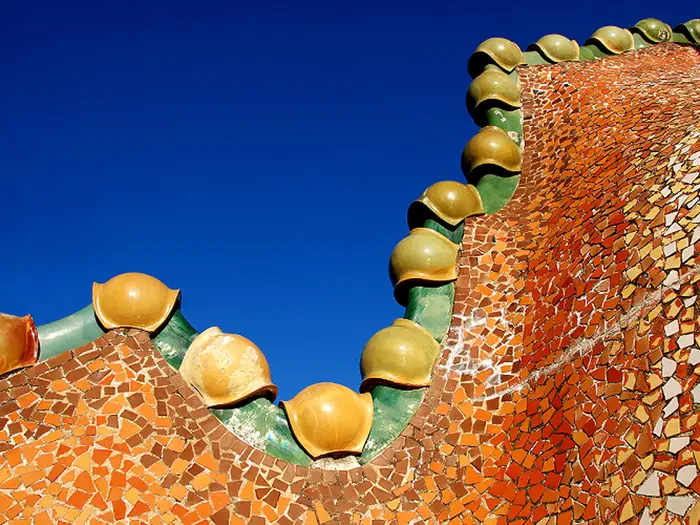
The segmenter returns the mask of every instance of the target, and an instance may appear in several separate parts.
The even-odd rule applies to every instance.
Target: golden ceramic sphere
[[[288,416],[292,431],[297,440],[310,456],[315,459],[324,456],[348,454],[360,454],[371,430],[373,419],[373,402],[370,394],[359,394],[344,386],[333,383],[318,383],[305,388],[292,399],[281,403]]]
[[[177,302],[179,295],[179,290],[171,290],[155,277],[141,273],[124,273],[112,278],[104,284],[93,283],[93,305],[95,313],[102,326],[108,329],[120,327],[136,328],[150,332],[154,332],[167,321]]]
[[[520,149],[505,131],[495,126],[485,126],[467,143],[462,155],[462,164],[465,175],[468,176],[471,171],[483,165],[494,165],[513,173],[521,171],[522,155]]]
[[[696,18],[688,21],[684,23],[677,26],[674,31],[683,34],[687,38],[689,42],[692,42],[700,44],[700,18]]]
[[[476,187],[470,184],[466,185],[455,181],[441,181],[432,185],[415,201],[410,206],[408,212],[408,220],[409,228],[413,229],[422,226],[422,222],[426,218],[425,211],[427,210],[449,225],[456,226],[468,217],[485,213],[480,194]]]
[[[518,45],[511,41],[503,38],[495,37],[486,40],[480,44],[470,58],[468,67],[470,76],[473,78],[479,75],[483,70],[483,66],[484,62],[490,62],[495,64],[507,72],[512,71],[517,65],[525,63],[524,56]]]
[[[374,334],[364,347],[360,364],[363,380],[360,391],[368,391],[376,384],[384,383],[408,387],[418,387],[430,385],[432,367],[440,348],[439,343],[422,327],[413,321],[406,319],[396,319],[392,325],[381,330]]]
[[[467,107],[472,113],[483,105],[492,106],[494,102],[507,107],[509,109],[515,109],[521,107],[520,94],[520,90],[514,80],[507,74],[499,70],[492,69],[486,70],[474,79],[469,87],[467,95]]]
[[[247,338],[234,334],[225,334],[217,327],[211,327],[196,337],[187,350],[179,370],[185,380],[197,389],[209,407],[223,407],[235,405],[254,396],[265,396],[273,400],[277,394],[277,388],[272,382],[269,366],[261,350]]]
[[[671,27],[660,20],[652,18],[648,18],[639,21],[631,30],[642,34],[648,41],[656,43],[661,42],[666,42],[672,40],[672,31]]]
[[[422,280],[432,282],[448,282],[457,279],[456,261],[458,246],[437,232],[427,228],[416,228],[397,244],[392,253],[390,260],[390,276],[395,288],[395,296],[400,305],[406,301],[404,286],[411,280]]]
[[[543,37],[529,47],[530,50],[536,50],[546,58],[552,62],[574,61],[579,59],[580,48],[577,42],[559,34],[551,34]]]
[[[39,354],[39,340],[36,326],[31,315],[20,317],[0,313],[0,375],[21,368],[32,365],[37,362]]]
[[[619,54],[626,51],[634,49],[634,37],[630,31],[616,26],[604,26],[597,30],[590,38],[587,43],[598,43],[611,53],[615,54]]]

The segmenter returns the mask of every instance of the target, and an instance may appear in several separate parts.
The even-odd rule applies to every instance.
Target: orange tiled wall
[[[592,62],[528,68],[520,71],[525,108],[525,160],[521,185],[512,202],[500,214],[467,220],[453,324],[426,400],[402,436],[373,463],[360,467],[347,463],[311,468],[292,466],[251,448],[228,432],[154,349],[144,332],[114,330],[94,343],[0,380],[0,523],[34,524],[135,523],[164,524],[362,523],[540,524],[597,523],[698,523],[700,519],[700,433],[698,423],[700,355],[695,304],[700,278],[695,265],[700,182],[700,52],[684,46],[661,45],[642,51]]]
[[[519,73],[523,88],[525,153],[522,181],[514,199],[501,213],[467,223],[461,259],[458,300],[445,365],[460,380],[453,399],[461,415],[459,428],[474,446],[454,449],[474,475],[488,479],[481,491],[478,521],[502,515],[501,523],[534,523],[554,515],[557,523],[699,523],[700,451],[696,387],[700,354],[695,300],[700,278],[697,267],[700,180],[700,53],[691,47],[664,46],[597,61],[523,69]]]

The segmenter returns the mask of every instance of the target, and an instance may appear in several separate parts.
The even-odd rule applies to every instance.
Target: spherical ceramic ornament
[[[470,184],[466,185],[455,181],[441,181],[432,185],[415,201],[410,206],[408,212],[408,220],[409,228],[413,229],[422,226],[422,222],[426,217],[426,211],[433,214],[451,226],[455,226],[462,222],[466,217],[484,214],[483,204],[479,193],[476,187]]]
[[[613,54],[619,54],[631,50],[635,48],[633,35],[629,30],[614,26],[604,26],[597,30],[586,43],[598,43],[609,52]]]
[[[640,34],[648,41],[654,43],[667,42],[672,39],[672,31],[669,25],[657,19],[652,18],[648,18],[639,21],[631,30]]]
[[[197,389],[209,407],[225,407],[235,405],[252,397],[264,396],[274,400],[277,394],[277,388],[272,382],[269,366],[261,350],[248,339],[239,335],[223,333],[218,327],[211,327],[196,337],[187,350],[179,370],[185,380]]]
[[[491,106],[496,103],[509,109],[515,109],[521,107],[520,90],[513,79],[505,73],[494,69],[486,70],[474,79],[469,87],[467,95],[467,107],[472,114],[475,110],[481,111],[482,106]]]
[[[689,41],[700,45],[700,18],[697,18],[676,26],[675,31],[683,34],[687,37]]]
[[[453,243],[437,232],[427,228],[416,228],[397,244],[392,253],[390,261],[390,276],[395,288],[395,297],[400,304],[404,304],[406,299],[405,287],[411,280],[421,280],[431,282],[448,282],[457,279],[456,262],[458,246]]]
[[[39,340],[36,326],[31,315],[20,317],[0,313],[0,375],[35,364],[39,356]]]
[[[373,404],[371,394],[359,394],[342,385],[331,383],[318,383],[305,388],[292,399],[281,403],[288,416],[292,431],[297,440],[310,456],[315,459],[325,456],[334,456],[346,454],[360,454],[371,430],[373,419]]]
[[[120,327],[135,328],[150,332],[157,331],[169,318],[177,302],[179,295],[179,290],[171,290],[155,277],[141,273],[125,273],[112,278],[104,284],[94,283],[93,288],[93,306],[97,317],[104,328],[109,329]]]
[[[421,387],[430,385],[432,367],[440,349],[439,343],[422,327],[413,321],[406,319],[396,319],[392,325],[375,333],[365,346],[361,358],[360,364],[363,380],[360,391],[370,391],[375,384],[387,384],[405,387]]]
[[[462,166],[464,172],[467,177],[472,170],[484,165],[494,165],[513,173],[521,172],[522,154],[520,149],[505,131],[495,126],[485,126],[467,144],[462,155]]]
[[[567,61],[574,61],[579,59],[580,48],[577,42],[559,34],[550,34],[541,38],[535,43],[529,46],[528,50],[537,51],[547,59],[552,62],[557,63]]]
[[[505,71],[509,72],[519,65],[525,63],[524,55],[518,45],[511,41],[503,38],[490,38],[480,44],[470,58],[468,67],[470,76],[473,78],[479,75],[483,70],[483,64],[488,63],[493,63]]]

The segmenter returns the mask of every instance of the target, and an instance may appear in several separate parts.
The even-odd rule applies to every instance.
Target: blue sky
[[[623,2],[584,4],[565,10],[534,2],[179,2],[56,2],[4,0],[0,9],[0,108],[0,220],[3,226],[3,256],[0,260],[0,311],[17,315],[32,314],[39,325],[67,315],[90,303],[91,285],[126,271],[144,271],[183,291],[183,313],[199,331],[213,325],[254,340],[266,354],[283,400],[315,381],[333,381],[357,388],[361,348],[373,333],[404,314],[393,298],[386,265],[394,245],[407,233],[406,206],[434,181],[449,179],[463,181],[459,161],[460,150],[476,130],[464,107],[467,57],[482,40],[502,35],[525,47],[545,34],[556,32],[583,41],[601,25],[629,26],[650,15],[674,25],[700,15],[690,2]]]

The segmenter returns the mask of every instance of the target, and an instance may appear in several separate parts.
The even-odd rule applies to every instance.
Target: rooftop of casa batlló
[[[369,340],[359,356],[363,380],[356,391],[333,383],[312,384],[293,398],[276,403],[277,388],[262,349],[242,335],[226,333],[216,326],[197,332],[180,311],[181,291],[143,273],[124,273],[94,287],[86,308],[38,328],[31,317],[0,316],[0,523],[27,524],[325,524],[423,523],[508,525],[629,524],[700,524],[700,334],[696,301],[700,288],[700,18],[672,27],[657,19],[644,19],[629,29],[605,25],[582,44],[561,35],[547,35],[525,48],[500,37],[484,41],[468,59],[467,108],[480,128],[463,149],[461,182],[426,180],[427,190],[408,206],[408,232],[393,250],[389,266],[396,300],[406,308],[404,318],[391,320]]]

